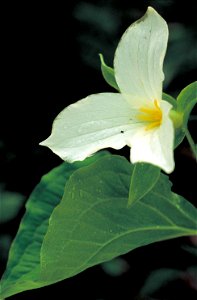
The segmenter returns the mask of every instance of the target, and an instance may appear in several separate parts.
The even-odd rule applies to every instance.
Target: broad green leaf
[[[26,206],[26,212],[22,221],[16,237],[11,247],[7,267],[2,279],[1,286],[1,294],[0,299],[16,294],[23,291],[40,287],[49,284],[40,279],[40,251],[43,239],[47,231],[49,218],[54,208],[61,200],[64,190],[65,183],[73,172],[79,168],[86,166],[94,162],[101,157],[108,154],[105,152],[100,152],[82,162],[77,162],[73,164],[65,163],[54,169],[42,178],[41,182],[37,186],[31,194]]]
[[[17,214],[22,206],[24,201],[24,197],[23,195],[16,192],[12,192],[3,190],[0,190],[1,206],[1,213],[0,220],[1,222],[5,222],[9,221],[15,217],[16,217]]]
[[[50,224],[42,246],[41,255],[42,279],[52,283],[56,282],[75,275],[92,266],[110,260],[131,250],[154,242],[186,235],[193,235],[197,233],[196,227],[197,211],[192,205],[183,198],[171,192],[171,187],[167,176],[161,174],[159,179],[152,190],[148,193],[133,206],[127,207],[128,198],[131,175],[134,167],[125,159],[118,156],[111,156],[102,159],[94,164],[76,171],[70,178],[66,185],[64,195],[62,201],[54,210],[50,219]]]
[[[160,174],[160,169],[157,167],[150,164],[144,163],[136,163],[133,168],[130,185],[128,202],[128,206],[132,205],[135,203],[147,194],[154,186],[159,178]]]
[[[101,63],[101,68],[102,74],[107,83],[114,88],[119,91],[119,88],[116,82],[115,76],[114,73],[114,69],[110,67],[105,64],[104,59],[102,54],[99,54],[100,59]]]

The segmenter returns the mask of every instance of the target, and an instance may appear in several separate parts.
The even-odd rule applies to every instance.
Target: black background
[[[65,1],[61,5],[56,2],[48,3],[7,3],[2,10],[3,19],[2,32],[2,66],[1,131],[0,143],[1,157],[1,181],[7,190],[19,192],[27,197],[43,175],[62,161],[48,149],[37,145],[50,134],[52,122],[58,113],[67,105],[92,93],[111,91],[101,76],[98,52],[102,52],[105,56],[108,64],[113,62],[113,54],[119,39],[126,28],[134,21],[144,14],[148,5],[153,5],[169,24],[180,24],[192,34],[187,39],[193,38],[187,49],[184,35],[177,57],[184,56],[187,64],[182,64],[166,87],[165,91],[175,96],[182,89],[196,79],[196,62],[190,60],[195,47],[192,41],[196,41],[196,15],[197,9],[195,1],[182,2],[178,1],[98,1]],[[99,265],[63,282],[41,289],[24,292],[9,299],[27,299],[46,298],[52,294],[58,299],[136,299],[144,281],[152,270],[163,267],[176,268],[184,270],[194,263],[194,258],[180,247],[184,244],[192,245],[190,238],[183,238],[154,244],[135,250],[123,257],[129,263],[130,268],[124,275],[114,278],[105,273]],[[195,204],[195,178],[196,166],[186,141],[175,150],[176,171],[169,177],[173,183],[173,190],[182,195]],[[195,293],[187,281],[180,280],[169,285],[158,293],[153,299],[194,299]],[[91,4],[93,8],[108,11],[117,23],[115,29],[110,34],[110,27],[106,29],[98,26],[103,22],[89,20],[83,12],[84,3]],[[24,207],[14,219],[0,228],[3,233],[9,233],[13,238],[16,233],[20,220],[24,212]],[[129,150],[125,148],[117,153],[128,157]],[[194,137],[194,122],[189,122],[189,128]],[[2,264],[2,272],[5,265],[5,260]]]

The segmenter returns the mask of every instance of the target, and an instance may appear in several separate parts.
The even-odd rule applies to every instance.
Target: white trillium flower
[[[115,149],[119,149],[127,145],[131,147],[130,158],[131,163],[144,162],[158,166],[167,173],[173,172],[174,166],[173,152],[174,132],[173,124],[169,116],[169,112],[173,106],[162,99],[162,83],[164,79],[162,68],[168,40],[168,28],[165,21],[153,8],[149,7],[145,15],[139,20],[131,25],[125,32],[120,41],[115,53],[114,66],[115,77],[120,91],[120,93],[103,93],[91,95],[65,108],[57,117],[54,122],[51,136],[40,144],[47,146],[55,153],[63,159],[70,162],[82,160],[99,150],[104,148],[111,147]]]

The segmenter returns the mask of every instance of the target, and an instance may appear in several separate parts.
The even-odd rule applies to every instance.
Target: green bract
[[[114,73],[114,69],[110,67],[105,64],[104,59],[102,54],[99,54],[100,59],[101,63],[101,68],[102,74],[107,83],[114,88],[119,91],[119,90],[115,77]]]

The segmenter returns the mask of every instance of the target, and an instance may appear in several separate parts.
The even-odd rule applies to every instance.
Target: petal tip
[[[149,6],[148,5],[147,12],[156,12],[156,11],[153,7]]]
[[[161,166],[161,169],[167,174],[169,174],[173,172],[175,168],[175,163],[173,155],[172,155],[171,159],[168,160],[170,161],[166,161],[166,163]]]
[[[45,145],[44,144],[44,141],[43,141],[38,144],[41,146]]]
[[[48,138],[44,140],[39,143],[40,146],[48,146],[47,142]]]

